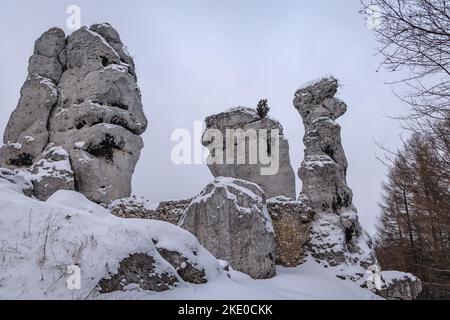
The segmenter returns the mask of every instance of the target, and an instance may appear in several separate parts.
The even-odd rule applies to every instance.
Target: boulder
[[[422,290],[422,285],[420,280],[412,274],[395,271],[381,271],[381,276],[383,283],[382,288],[377,293],[383,297],[389,300],[413,300],[417,299]]]
[[[181,219],[180,226],[194,234],[206,249],[210,251],[216,258],[228,261],[231,267],[247,274],[256,279],[266,279],[275,276],[276,272],[275,264],[276,254],[276,241],[271,219],[266,206],[265,195],[259,186],[251,182],[230,178],[218,177],[203,190],[192,202]]]
[[[295,200],[295,175],[290,163],[289,144],[284,135],[283,128],[279,122],[268,117],[260,118],[255,110],[247,108],[239,107],[225,112],[207,117],[205,121],[206,125],[206,130],[203,137],[203,143],[211,152],[208,161],[208,166],[212,174],[216,177],[225,176],[256,183],[261,187],[268,198],[284,196]],[[217,142],[212,134],[213,130],[218,130],[223,136],[223,145],[218,147],[223,149],[223,157],[219,157],[216,146],[211,142]],[[254,132],[258,142],[254,145],[254,149],[256,158],[252,161],[249,152],[251,146],[249,142],[250,132]],[[235,142],[231,141],[227,144],[227,130],[242,130],[244,134],[235,136]],[[260,152],[266,153],[267,158],[272,162],[269,166],[260,156]],[[232,163],[227,162],[226,155],[228,151],[233,158]],[[238,145],[245,147],[245,153],[238,154]],[[272,145],[276,145],[278,150],[272,150]],[[278,129],[278,134],[274,135],[274,141],[272,135]],[[234,151],[230,150],[230,146],[234,146]],[[265,136],[260,133],[265,131]],[[265,147],[264,152],[260,149]],[[268,170],[267,174],[263,170]]]

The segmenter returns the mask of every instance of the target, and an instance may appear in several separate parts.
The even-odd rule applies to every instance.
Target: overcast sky
[[[66,26],[66,8],[72,4],[79,5],[82,13],[82,25],[89,25],[99,22],[109,22],[116,28],[135,59],[144,106],[150,125],[143,137],[145,145],[133,179],[134,193],[156,201],[184,198],[197,194],[213,178],[206,165],[174,166],[169,158],[174,144],[170,139],[174,129],[185,128],[193,131],[194,121],[202,121],[206,116],[239,105],[254,107],[261,98],[269,99],[271,115],[282,123],[289,141],[292,165],[296,173],[303,157],[303,127],[300,116],[291,104],[296,89],[306,82],[327,75],[334,75],[344,84],[339,95],[349,106],[348,113],[338,120],[342,127],[343,144],[349,161],[348,181],[355,194],[354,201],[359,210],[360,220],[369,232],[373,232],[379,210],[377,204],[380,198],[380,185],[386,170],[375,157],[381,153],[373,141],[380,141],[393,148],[399,143],[401,130],[396,122],[386,116],[401,114],[405,109],[385,83],[391,76],[383,72],[376,72],[380,58],[374,56],[376,44],[362,17],[358,14],[359,0],[278,1],[250,0],[110,1],[2,1],[0,16],[2,45],[0,49],[2,68],[0,75],[1,101],[0,128],[2,132],[18,101],[20,89],[27,75],[27,61],[33,50],[34,41],[45,31],[53,26],[61,27],[68,33]]]

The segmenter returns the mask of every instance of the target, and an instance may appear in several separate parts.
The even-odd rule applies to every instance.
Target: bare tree
[[[413,112],[409,115],[409,119],[421,119],[429,117],[440,119],[448,119],[450,110],[450,0],[362,0],[362,13],[369,19],[375,20],[372,25],[376,38],[379,43],[378,52],[383,58],[381,66],[392,72],[398,72],[403,75],[401,79],[391,84],[404,84],[405,91],[400,93],[396,89],[396,94],[404,101],[411,105]]]
[[[450,167],[443,166],[435,146],[437,142],[432,140],[427,136],[414,134],[397,153],[397,157],[391,161],[387,181],[383,185],[383,197],[380,205],[381,211],[375,244],[379,260],[384,269],[394,269],[414,273],[423,281],[424,289],[423,298],[450,298],[450,182],[447,177],[450,171]]]

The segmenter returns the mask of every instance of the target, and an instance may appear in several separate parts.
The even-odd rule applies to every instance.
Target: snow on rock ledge
[[[150,290],[152,281],[158,278],[163,279],[159,291],[185,286],[187,282],[202,283],[224,275],[217,260],[206,250],[202,247],[194,236],[176,226],[159,221],[118,218],[112,215],[104,208],[91,202],[81,194],[71,191],[58,191],[45,203],[26,197],[17,190],[17,186],[5,179],[0,179],[0,201],[2,205],[0,214],[0,298],[15,299],[74,299],[97,298],[100,294],[123,289],[134,285]],[[137,282],[137,275],[123,272],[133,259],[140,256],[145,256],[152,260],[154,264],[145,266],[154,270],[151,277]],[[66,272],[70,266],[78,266],[81,271],[81,290],[68,290],[66,282],[69,276]],[[118,274],[121,278],[119,282],[114,282]]]
[[[230,178],[218,177],[203,190],[192,202],[181,219],[180,226],[193,233],[200,241],[216,258],[228,261],[234,269],[248,274],[255,279],[265,279],[275,276],[276,243],[273,225],[266,206],[265,195],[258,185],[246,181]]]

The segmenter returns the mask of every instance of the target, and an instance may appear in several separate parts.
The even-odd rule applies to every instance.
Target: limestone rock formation
[[[55,28],[50,29],[37,40],[34,53],[29,62],[29,76],[22,89],[20,101],[9,122],[4,134],[4,145],[0,150],[0,166],[12,169],[29,170],[36,190],[34,196],[45,201],[57,189],[73,189],[86,195],[89,199],[99,203],[109,203],[113,200],[128,197],[131,193],[131,178],[143,147],[143,142],[140,136],[147,128],[147,122],[141,102],[141,96],[137,83],[134,61],[123,45],[117,31],[108,24],[98,24],[79,29],[66,38],[62,30]],[[43,179],[40,173],[43,162],[53,157],[47,153],[50,148],[56,148],[59,155],[66,153],[64,175],[59,174]],[[60,164],[63,159],[51,160]]]
[[[290,163],[289,148],[288,142],[284,136],[283,128],[279,122],[270,118],[260,118],[255,110],[247,108],[239,107],[222,113],[211,116],[205,119],[206,129],[203,139],[203,144],[210,149],[211,153],[207,163],[210,170],[215,177],[231,177],[253,182],[257,184],[261,187],[268,198],[284,196],[295,200],[295,175]],[[252,135],[245,135],[253,129],[260,143],[255,145],[256,161],[251,162],[251,156],[249,156],[249,137]],[[211,142],[216,142],[211,130],[217,130],[221,132],[223,139],[223,157],[218,156],[216,147]],[[270,168],[260,156],[260,152],[265,152],[268,157],[272,160],[272,165],[276,170],[267,174],[262,174],[261,168]],[[235,143],[231,140],[230,145],[227,145],[227,130],[243,130],[244,134],[240,135],[235,131],[237,134]],[[271,132],[276,129],[280,131],[276,137],[280,151],[272,150]],[[226,161],[227,151],[230,153],[234,160],[231,164]],[[238,155],[239,145],[245,146],[245,154]],[[214,163],[213,158],[223,160],[219,163]],[[260,130],[265,130],[266,136],[261,135]],[[235,146],[234,151],[228,148],[233,145]]]
[[[367,286],[367,276],[372,269],[380,270],[373,248],[371,239],[361,226],[358,220],[357,210],[352,202],[353,194],[346,181],[348,163],[342,146],[340,133],[342,128],[334,121],[346,112],[347,106],[343,101],[335,97],[340,83],[334,78],[330,77],[321,79],[305,86],[295,93],[294,105],[302,117],[305,128],[304,144],[305,148],[305,156],[299,172],[303,185],[301,197],[308,199],[312,207],[316,212],[316,216],[312,224],[311,238],[308,244],[308,249],[312,256],[328,266],[335,267],[338,271],[338,277],[352,280],[363,286]],[[414,277],[414,282],[410,279],[398,279],[391,281],[387,281],[384,289],[377,293],[389,299],[402,297],[406,299],[417,296],[420,291],[420,280]]]
[[[307,251],[307,245],[310,239],[311,224],[314,218],[315,213],[304,201],[293,201],[287,198],[280,197],[278,198],[273,198],[267,201],[267,205],[272,221],[276,236],[277,250],[277,255],[276,264],[288,267],[294,267],[298,266],[306,255]]]
[[[338,89],[338,81],[331,78],[321,80],[298,91],[295,96],[295,106],[302,117],[305,128],[304,142],[305,146],[305,156],[299,174],[303,184],[302,193],[309,198],[313,207],[319,211],[332,211],[338,213],[341,209],[352,207],[352,193],[346,183],[346,174],[348,165],[346,157],[342,147],[340,133],[342,128],[334,121],[346,112],[347,108],[346,104],[338,98],[334,97]]]
[[[21,96],[17,106],[10,118],[4,133],[4,145],[0,150],[0,166],[13,169],[31,166],[40,155],[47,145],[49,138],[48,125],[50,113],[58,98],[58,92],[56,86],[62,73],[63,68],[57,57],[65,47],[65,35],[63,31],[57,28],[53,28],[46,32],[36,41],[35,46],[34,53],[30,59],[28,69],[29,75],[21,90]]]
[[[276,241],[271,219],[267,209],[264,193],[256,184],[236,179],[219,177],[205,188],[192,202],[184,214],[179,225],[194,234],[206,249],[210,251],[216,258],[227,261],[234,269],[248,274],[255,279],[264,279],[273,277],[276,273],[275,263],[276,255]]]
[[[377,264],[376,257],[372,251],[370,238],[361,227],[358,221],[357,211],[352,202],[353,193],[347,185],[346,178],[348,163],[342,146],[340,133],[342,128],[334,121],[346,112],[347,106],[343,101],[335,97],[339,86],[338,81],[332,77],[322,79],[307,85],[296,92],[294,104],[301,116],[305,127],[304,143],[305,147],[305,155],[299,173],[300,178],[303,184],[302,196],[308,198],[312,207],[316,211],[317,215],[312,227],[311,240],[308,246],[314,257],[335,266],[348,261],[355,263],[364,270],[369,266]]]

